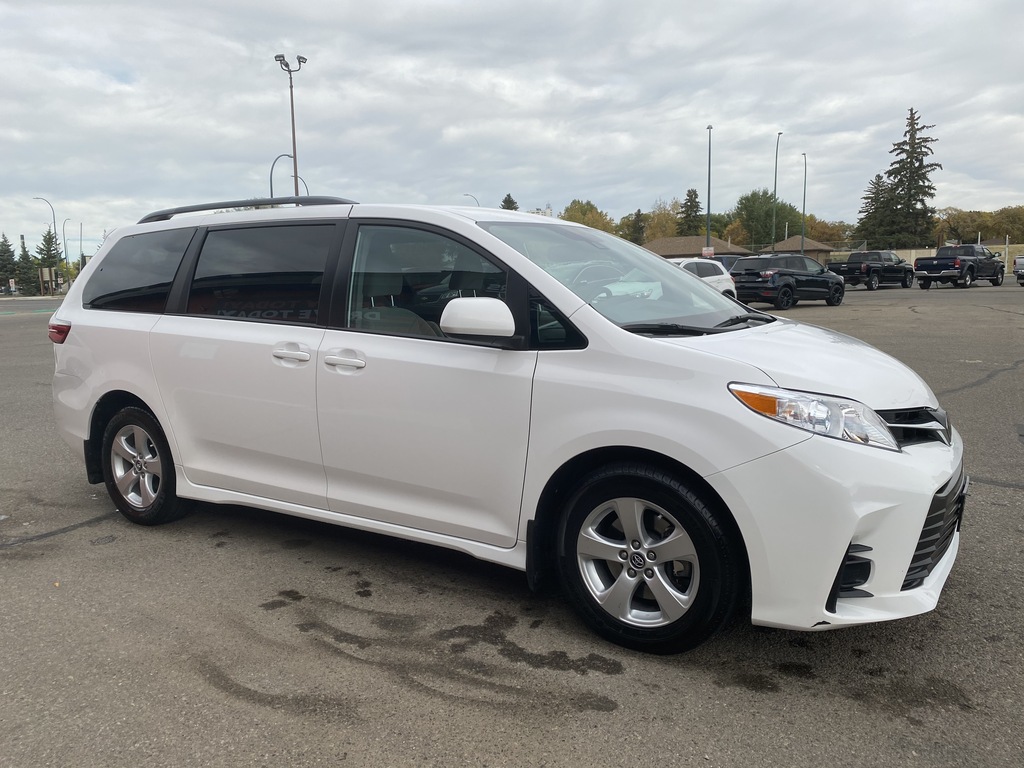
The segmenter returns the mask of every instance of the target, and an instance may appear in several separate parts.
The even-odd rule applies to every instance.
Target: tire
[[[639,463],[617,463],[600,468],[584,478],[564,508],[559,537],[559,569],[567,597],[588,626],[603,638],[628,648],[659,654],[676,653],[693,648],[721,629],[735,613],[747,582],[746,571],[730,528],[716,511],[680,481],[658,469]]]
[[[921,278],[918,282],[919,287],[923,290],[929,289],[931,285],[931,280],[928,278]]]
[[[779,310],[785,310],[795,306],[794,294],[792,288],[788,286],[784,286],[780,288],[774,303],[774,307]]]
[[[878,289],[879,283],[879,277],[877,273],[872,273],[868,278],[866,284],[866,289],[869,291],[874,291]]]
[[[968,269],[964,274],[960,281],[955,283],[956,287],[967,289],[974,283],[974,278],[973,273]]]
[[[1003,282],[1004,278],[1004,270],[999,270],[996,277],[990,280],[991,284],[996,287],[1000,286]]]
[[[828,306],[837,306],[841,304],[844,298],[845,292],[843,285],[836,284],[829,289],[829,293],[825,300]]]
[[[118,510],[130,521],[143,525],[157,525],[180,518],[188,511],[185,502],[177,497],[173,459],[163,431],[153,416],[147,411],[137,407],[127,407],[115,414],[104,429],[101,458],[104,481],[108,492]]]
[[[910,272],[906,272],[901,283],[901,286],[906,289],[908,289],[912,287],[914,283],[914,274]]]

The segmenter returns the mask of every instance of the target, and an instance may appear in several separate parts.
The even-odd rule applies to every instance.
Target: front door
[[[356,238],[343,327],[328,329],[320,348],[317,365],[317,400],[329,506],[332,511],[508,548],[516,542],[528,444],[533,376],[537,360],[537,352],[503,350],[446,337],[437,325],[445,303],[456,296],[485,296],[504,299],[508,276],[503,269],[468,246],[442,234],[410,227],[362,225]]]

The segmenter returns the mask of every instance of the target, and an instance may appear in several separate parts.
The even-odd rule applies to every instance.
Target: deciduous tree
[[[615,232],[615,224],[608,214],[598,209],[596,205],[589,200],[585,201],[575,199],[558,215],[561,219],[578,223],[611,233]]]

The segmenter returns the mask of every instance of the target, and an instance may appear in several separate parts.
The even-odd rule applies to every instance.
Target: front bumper
[[[731,508],[742,532],[750,561],[753,623],[798,630],[819,630],[903,618],[934,609],[959,549],[959,527],[967,485],[962,466],[962,441],[954,429],[951,446],[937,442],[906,447],[901,453],[865,447],[823,437],[814,437],[791,448],[707,478]],[[854,584],[841,584],[845,564],[855,564],[847,574],[856,573]],[[943,536],[939,550],[929,551],[935,529]]]

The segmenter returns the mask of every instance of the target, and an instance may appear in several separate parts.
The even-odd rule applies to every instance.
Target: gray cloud
[[[104,230],[136,220],[150,210],[202,201],[268,195],[271,161],[291,149],[287,78],[272,59],[277,52],[310,59],[295,79],[299,171],[312,193],[340,195],[363,201],[464,204],[466,192],[493,207],[509,192],[522,206],[563,208],[574,198],[589,199],[615,218],[697,189],[706,203],[708,123],[713,125],[712,209],[727,210],[744,192],[772,186],[776,135],[780,129],[778,187],[781,199],[800,205],[807,153],[807,209],[820,218],[854,222],[867,181],[888,167],[892,143],[902,138],[908,107],[918,110],[935,138],[937,205],[988,210],[1023,203],[1024,94],[1016,45],[1024,14],[1018,0],[989,0],[983,3],[870,0],[845,5],[799,0],[784,5],[747,0],[698,5],[670,0],[489,3],[469,0],[401,0],[376,3],[312,0],[290,7],[259,0],[24,3],[0,1],[8,66],[0,86],[1,228],[13,242],[23,233],[33,249],[52,217],[38,196],[50,199],[75,255],[80,224],[84,251],[92,254]],[[278,162],[274,182],[279,194],[290,189],[290,162]]]

